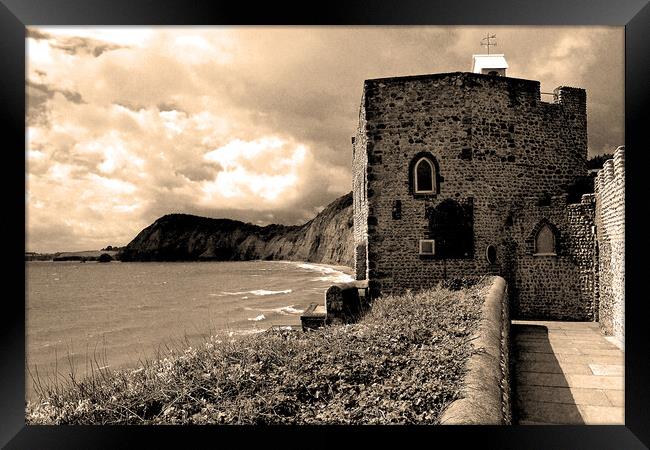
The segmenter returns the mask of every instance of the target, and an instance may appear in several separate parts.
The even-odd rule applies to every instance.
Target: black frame
[[[2,123],[9,126],[3,137],[10,140],[3,155],[11,193],[4,198],[10,212],[2,223],[5,239],[4,254],[10,258],[5,274],[14,295],[5,295],[0,332],[0,445],[10,448],[95,448],[173,446],[193,447],[187,440],[195,437],[218,446],[230,437],[248,442],[252,436],[283,445],[299,444],[336,446],[349,441],[350,432],[361,433],[360,437],[390,445],[402,443],[414,430],[428,434],[422,442],[440,446],[440,439],[450,440],[455,447],[471,446],[472,441],[489,448],[638,449],[650,444],[650,390],[646,381],[650,379],[650,367],[647,348],[649,330],[643,308],[647,302],[644,263],[646,239],[642,233],[644,205],[644,165],[642,159],[650,147],[646,131],[650,72],[650,7],[647,0],[549,0],[545,2],[508,0],[479,1],[465,0],[444,1],[407,0],[380,3],[356,1],[323,3],[321,7],[305,4],[304,9],[294,4],[284,9],[272,1],[259,5],[221,0],[215,3],[175,0],[50,0],[0,0],[0,59],[2,63],[0,89]],[[395,25],[608,25],[625,26],[626,49],[625,104],[627,174],[626,237],[627,271],[626,356],[625,426],[416,427],[302,428],[287,443],[288,428],[158,427],[68,427],[24,426],[24,305],[15,299],[24,292],[24,240],[25,226],[24,181],[24,155],[16,149],[24,145],[25,25],[204,25],[222,24]],[[327,439],[320,441],[312,433],[327,432]]]

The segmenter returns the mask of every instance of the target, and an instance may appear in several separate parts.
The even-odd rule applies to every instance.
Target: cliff
[[[214,219],[184,214],[175,214],[165,215],[143,230],[120,252],[119,257],[122,261],[176,261],[209,260],[231,261],[238,260],[295,260],[351,266],[353,265],[352,211],[352,194],[348,193],[334,201],[309,222],[298,226],[270,225],[264,227],[228,219]]]

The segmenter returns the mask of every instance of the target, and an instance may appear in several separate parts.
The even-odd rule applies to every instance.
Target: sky
[[[471,71],[472,54],[486,53],[480,42],[487,32],[498,36],[491,53],[504,53],[509,64],[508,76],[540,80],[542,92],[550,92],[559,85],[581,87],[587,90],[589,156],[610,152],[624,143],[624,27],[377,27],[218,27],[29,27],[26,39],[26,128],[26,251],[46,252],[88,250],[125,245],[159,216],[171,213],[185,213],[217,218],[225,217],[263,225],[271,223],[298,224],[308,221],[333,200],[351,190],[351,139],[357,125],[361,93],[364,79],[444,72]]]

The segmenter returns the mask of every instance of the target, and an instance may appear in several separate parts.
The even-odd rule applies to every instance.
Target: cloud
[[[29,249],[47,251],[123,245],[159,216],[174,212],[232,218],[262,224],[272,223],[297,224],[309,220],[328,203],[351,189],[351,137],[356,129],[363,79],[383,77],[470,70],[472,53],[482,53],[479,43],[486,30],[482,27],[213,27],[207,28],[29,27],[27,38],[27,194]],[[623,28],[603,27],[491,27],[498,37],[498,51],[507,54],[510,76],[541,80],[543,92],[564,84],[587,88],[588,95],[590,153],[609,151],[623,142]]]
[[[48,40],[52,37],[50,35],[44,32],[42,32],[37,29],[32,27],[28,27],[26,30],[26,37],[29,38],[36,40]]]
[[[27,37],[36,40],[47,40],[52,48],[59,49],[71,55],[84,54],[92,55],[94,57],[99,57],[104,53],[112,50],[116,50],[121,48],[125,48],[125,46],[104,42],[94,39],[76,36],[64,37],[52,35],[30,27],[27,30]]]
[[[57,93],[62,95],[68,101],[72,103],[79,104],[85,103],[80,93],[65,89],[59,89],[44,83],[40,83],[36,81],[26,80],[26,92],[28,107],[28,124],[38,124],[45,125],[48,120],[48,100],[53,98]]]
[[[262,210],[274,209],[289,204],[295,204],[312,190],[321,188],[322,184],[314,185],[314,181],[318,181],[320,168],[310,149],[301,144],[276,137],[265,137],[252,141],[234,140],[219,148],[204,154],[204,160],[211,162],[216,162],[223,168],[214,179],[202,185],[203,197],[200,203],[204,205],[211,204],[227,205],[237,209],[258,209],[256,205],[262,205]],[[241,202],[242,198],[251,200],[245,203]]]
[[[205,181],[213,181],[217,175],[217,173],[224,169],[217,163],[206,162],[205,164],[199,165],[187,165],[187,166],[177,170],[175,173],[183,176],[189,180],[198,182]]]

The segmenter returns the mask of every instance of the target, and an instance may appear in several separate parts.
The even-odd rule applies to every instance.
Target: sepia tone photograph
[[[321,26],[90,27],[28,26],[26,35],[25,418],[28,424],[155,425],[382,424],[624,425],[625,295],[625,27],[603,26]]]

